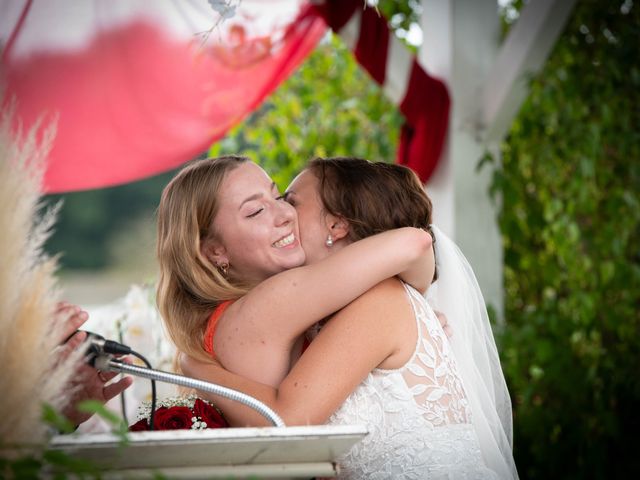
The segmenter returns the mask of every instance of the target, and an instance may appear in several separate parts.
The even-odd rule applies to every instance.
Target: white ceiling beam
[[[480,135],[486,142],[499,141],[505,135],[528,93],[528,79],[541,69],[566,24],[576,0],[531,0],[523,9],[518,20],[512,27],[498,54],[495,62],[484,84],[482,103],[480,113]]]

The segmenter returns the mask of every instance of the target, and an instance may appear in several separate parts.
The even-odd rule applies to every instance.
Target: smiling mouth
[[[293,233],[292,233],[287,236],[273,243],[272,246],[276,247],[277,248],[281,248],[285,247],[294,243],[295,239],[295,237]]]

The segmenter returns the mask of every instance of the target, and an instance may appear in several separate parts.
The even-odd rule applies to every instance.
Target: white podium
[[[152,478],[159,473],[168,478],[196,479],[209,478],[292,478],[333,477],[338,474],[337,458],[367,434],[366,426],[317,426],[217,429],[198,431],[181,430],[150,432],[133,432],[129,434],[131,442],[126,448],[120,447],[118,438],[111,434],[61,435],[52,439],[51,448],[63,451],[77,458],[87,459],[104,470],[104,478]]]

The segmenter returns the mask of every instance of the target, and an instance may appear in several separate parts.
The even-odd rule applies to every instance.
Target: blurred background
[[[504,323],[496,326],[504,368],[514,404],[515,455],[521,478],[623,478],[640,475],[640,457],[638,449],[640,384],[640,7],[631,0],[585,0],[578,2],[541,72],[530,79],[528,96],[499,149],[473,159],[478,173],[491,176],[487,193],[496,205],[503,252],[504,302]],[[402,117],[362,69],[338,37],[329,33],[301,67],[254,112],[201,156],[237,153],[248,155],[265,167],[283,189],[309,158],[318,155],[350,155],[393,162]],[[63,202],[56,230],[46,248],[53,254],[60,254],[61,277],[66,299],[87,306],[112,302],[126,294],[132,283],[155,282],[155,210],[162,189],[174,172],[122,186],[46,197],[49,203]],[[399,37],[415,50],[423,38],[419,25],[420,2],[416,0],[379,1],[377,5]],[[514,25],[525,2],[502,0],[495,6],[501,17],[503,36]]]

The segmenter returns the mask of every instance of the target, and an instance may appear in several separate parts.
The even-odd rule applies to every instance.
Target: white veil
[[[485,303],[472,269],[461,251],[442,231],[432,225],[435,238],[435,251],[438,279],[428,290],[427,299],[432,308],[445,314],[453,334],[450,340],[471,408],[474,427],[478,436],[483,457],[488,467],[495,471],[501,478],[518,478],[512,451],[512,407],[487,313]]]

